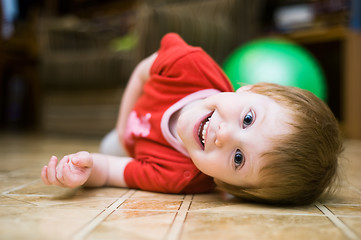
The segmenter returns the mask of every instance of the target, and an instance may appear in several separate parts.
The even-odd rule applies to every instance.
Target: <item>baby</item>
[[[296,205],[312,203],[331,186],[337,174],[338,158],[342,148],[342,144],[337,122],[327,105],[310,92],[293,87],[280,86],[275,84],[263,83],[241,87],[235,92],[221,69],[201,48],[188,45],[176,34],[170,33],[163,37],[159,51],[140,62],[134,70],[123,95],[116,129],[103,141],[106,149],[102,154],[83,152],[68,155],[59,160],[54,155],[43,169],[41,175],[44,183],[66,187],[91,186],[95,187],[106,186],[126,187],[166,193],[199,193],[212,191],[216,186],[221,189],[245,200],[273,204],[289,204]],[[130,157],[118,156],[110,153],[120,149],[123,144]]]

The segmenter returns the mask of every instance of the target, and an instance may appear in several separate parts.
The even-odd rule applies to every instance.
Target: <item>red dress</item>
[[[150,79],[145,83],[143,94],[138,100],[129,117],[125,137],[125,147],[134,159],[126,167],[124,173],[125,183],[131,188],[168,193],[198,193],[211,191],[215,186],[212,178],[200,172],[193,163],[186,150],[171,134],[169,128],[169,122],[171,115],[188,103],[221,92],[233,91],[228,79],[220,68],[201,48],[188,45],[176,34],[171,33],[163,37],[157,57],[150,70]]]

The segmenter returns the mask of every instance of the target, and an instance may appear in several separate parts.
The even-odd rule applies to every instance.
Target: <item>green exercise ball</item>
[[[298,45],[284,40],[276,39],[262,39],[245,44],[234,51],[224,62],[223,69],[226,74],[229,78],[235,90],[242,86],[262,82],[267,82],[276,83],[282,85],[298,87],[304,89],[309,90],[321,99],[325,101],[327,97],[327,86],[321,69],[316,61],[305,49]]]

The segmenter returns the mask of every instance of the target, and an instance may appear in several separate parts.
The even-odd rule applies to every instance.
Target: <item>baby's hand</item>
[[[50,185],[57,185],[57,186],[73,188],[83,185],[88,179],[92,170],[93,162],[92,156],[87,152],[80,152],[65,156],[61,160],[57,166],[58,159],[54,156],[51,157],[48,165],[43,167],[41,174],[42,179],[45,184]]]

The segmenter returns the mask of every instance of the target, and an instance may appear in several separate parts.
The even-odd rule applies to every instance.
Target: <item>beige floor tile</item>
[[[80,188],[76,189],[70,189],[44,185],[40,180],[34,180],[33,184],[23,185],[16,188],[12,191],[8,191],[5,196],[9,197],[15,200],[29,203],[37,206],[41,206],[75,208],[91,208],[104,209],[110,205],[119,197],[127,191],[126,189],[107,188],[91,189],[84,189]]]
[[[44,166],[39,164],[33,163],[33,165],[31,166],[25,166],[18,164],[15,169],[8,172],[8,177],[10,178],[23,179],[27,179],[28,181],[31,179],[40,179],[41,169]],[[18,166],[20,165],[21,167]],[[39,170],[40,168],[40,172]]]
[[[146,211],[136,211],[118,210],[113,213],[98,227],[86,238],[89,239],[120,239],[124,240],[159,239],[165,239],[166,234],[169,229],[176,214],[176,212],[168,212]]]
[[[181,201],[167,200],[158,200],[138,199],[128,199],[118,208],[121,209],[128,209],[149,210],[155,210],[172,211],[176,211],[179,209],[180,205],[182,202]]]
[[[15,187],[23,185],[29,182],[29,179],[22,179],[6,177],[5,175],[1,175],[0,178],[0,192],[3,192],[12,191],[10,190],[15,188]]]
[[[359,238],[357,239],[361,239],[361,216],[356,216],[358,217],[340,217],[341,222],[342,221],[350,227],[354,234],[357,234]]]
[[[120,197],[125,194],[128,190],[127,188],[123,188],[107,187],[103,187],[99,188],[80,188],[73,194],[85,197],[101,197],[116,198]]]
[[[138,191],[130,198],[134,198],[151,199],[171,199],[180,200],[184,199],[184,196],[186,195],[180,194],[167,194],[154,192],[142,191]]]
[[[47,196],[56,198],[57,197],[61,198],[63,196],[68,196],[73,195],[76,190],[74,189],[63,188],[55,186],[48,186],[42,183],[39,176],[34,180],[32,180],[28,179],[26,183],[13,188],[8,190],[6,194],[21,195],[36,195]]]
[[[288,208],[280,207],[275,207],[263,205],[242,203],[221,201],[217,202],[197,201],[193,201],[191,206],[190,211],[203,212],[225,213],[230,212],[238,213],[243,214],[249,213],[254,214],[266,214],[289,215],[317,215],[322,216],[322,214],[316,207],[312,205],[308,206],[296,207],[286,207]]]
[[[323,203],[328,204],[330,203],[335,204],[361,204],[361,192],[357,189],[352,186],[343,183],[336,193],[330,198],[328,198],[324,200],[322,200]]]
[[[218,192],[213,192],[215,193],[199,194],[195,194],[193,197],[193,201],[210,201],[212,202],[217,201],[215,202],[223,201],[225,199],[233,199],[233,197],[229,197],[224,194],[222,194]]]
[[[325,217],[315,216],[303,216],[291,215],[287,216],[275,215],[243,214],[233,213],[229,212],[220,214],[218,213],[210,213],[190,212],[187,217],[181,237],[181,240],[196,239],[254,239],[261,240],[263,239],[270,240],[274,239],[279,240],[287,240],[291,239],[308,240],[315,239],[319,240],[323,239],[327,240],[334,239],[346,239],[341,231],[334,227],[332,223]]]
[[[4,207],[0,207],[0,239],[69,239],[75,232],[98,214],[98,210],[80,209],[74,212],[74,209],[60,209],[54,208],[32,207],[11,207],[8,206]]]
[[[112,204],[116,200],[112,198],[92,198],[80,196],[77,196],[65,198],[51,198],[47,197],[15,196],[8,196],[15,200],[41,207],[61,208],[65,208],[84,209],[97,209],[101,210],[106,208]]]
[[[338,216],[358,216],[360,221],[361,221],[361,205],[326,205],[327,208],[334,214]]]
[[[0,208],[4,209],[6,207],[19,207],[17,208],[28,207],[34,206],[36,205],[26,201],[24,201],[20,199],[17,199],[11,196],[6,196],[2,195],[4,196],[0,196],[0,201],[1,205]],[[0,211],[0,216],[2,215]]]

